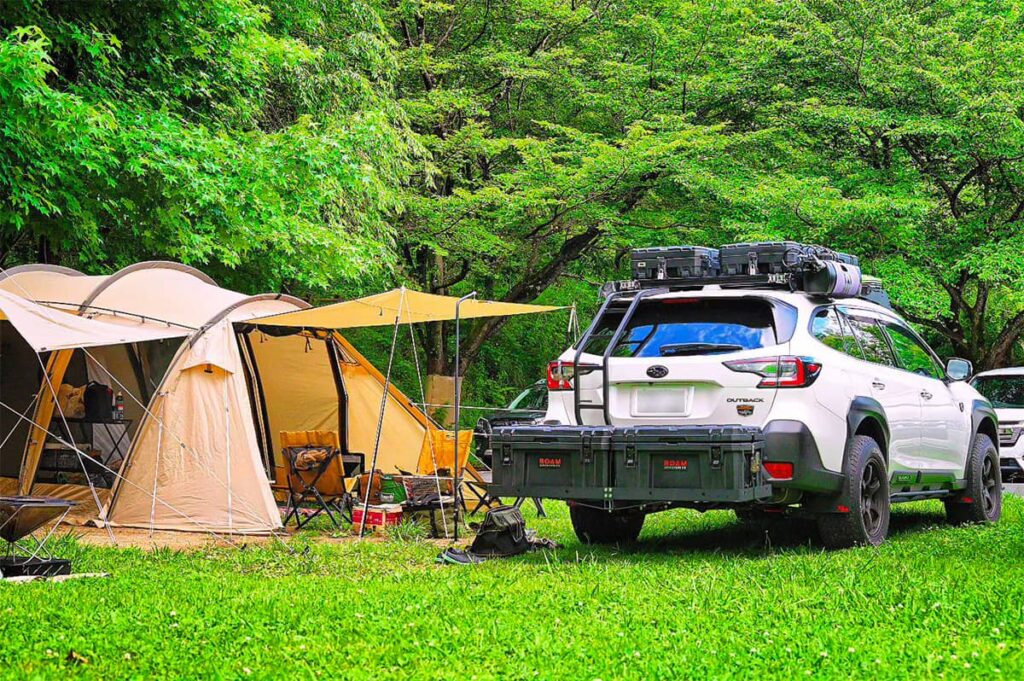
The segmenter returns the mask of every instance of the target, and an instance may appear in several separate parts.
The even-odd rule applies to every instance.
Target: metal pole
[[[460,310],[462,302],[476,297],[478,292],[474,291],[458,299],[455,308],[455,323],[456,327],[455,348],[455,359],[454,376],[455,380],[454,411],[454,436],[453,479],[454,519],[455,524],[453,541],[458,541],[460,498],[459,436],[459,425],[461,402],[460,357]]]
[[[371,490],[376,469],[386,407],[389,395],[391,380],[391,375],[401,316],[401,310],[405,297],[405,290],[403,286],[398,310],[393,327],[393,337],[391,345],[387,370],[379,414],[377,431],[363,503],[363,513],[358,535],[360,539],[364,536]]]

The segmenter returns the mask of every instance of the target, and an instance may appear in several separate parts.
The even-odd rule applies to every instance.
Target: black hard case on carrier
[[[631,265],[634,279],[643,281],[700,277],[715,277],[721,272],[719,249],[694,246],[680,246],[678,247],[650,248],[634,249],[631,253]]]
[[[807,252],[808,246],[799,242],[784,241],[776,242],[739,243],[725,245],[720,248],[722,273],[729,275],[768,274],[784,273],[798,265]]]
[[[643,426],[620,429],[613,441],[613,499],[624,501],[673,501],[719,503],[734,503],[766,498],[771,495],[771,486],[765,483],[762,465],[764,438],[761,430],[755,427],[717,426]]]
[[[796,269],[813,258],[836,261],[859,266],[859,260],[856,256],[835,251],[826,247],[790,241],[771,242],[737,243],[722,246],[720,250],[721,272],[726,275],[779,274]]]
[[[741,503],[770,498],[772,491],[762,472],[763,434],[759,428],[739,426],[639,426],[619,428],[594,426],[513,426],[496,428],[492,435],[493,453],[491,494],[496,496],[535,497],[613,502],[674,502],[700,504]]]
[[[600,499],[604,497],[610,482],[610,455],[612,427],[514,426],[496,428],[492,434],[492,482],[487,489],[494,496]]]

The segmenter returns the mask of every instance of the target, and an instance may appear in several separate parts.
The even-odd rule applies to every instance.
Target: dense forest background
[[[525,302],[578,303],[584,322],[597,303],[597,284],[626,274],[629,247],[776,238],[818,241],[861,255],[869,272],[883,277],[897,305],[943,353],[967,357],[982,369],[1020,361],[1024,308],[1024,8],[1019,2],[994,0],[472,0],[432,1],[226,0],[66,1],[0,0],[0,267],[43,260],[101,274],[146,258],[180,260],[207,271],[224,285],[251,292],[284,291],[318,301],[350,297],[404,284],[422,290]],[[474,323],[462,339],[468,403],[500,404],[538,377],[565,345],[566,314]],[[418,328],[416,345],[430,374],[450,374],[454,367],[451,326]],[[404,336],[398,384],[418,397],[411,339]],[[387,351],[383,334],[364,330],[353,339],[380,362]]]

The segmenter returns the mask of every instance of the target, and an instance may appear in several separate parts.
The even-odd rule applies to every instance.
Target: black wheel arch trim
[[[847,445],[861,429],[866,421],[874,421],[872,429],[881,434],[882,442],[877,442],[888,470],[888,450],[890,439],[890,430],[885,410],[876,399],[864,396],[857,396],[852,401],[846,417],[847,425],[846,441]],[[839,489],[833,494],[820,494],[805,498],[803,506],[806,510],[816,513],[836,513],[840,507],[850,507],[851,501],[848,497],[845,486],[841,484]],[[847,469],[847,447],[843,449],[842,472],[839,476],[844,482]]]
[[[998,418],[994,409],[988,401],[975,399],[971,405],[971,443],[979,433],[983,433],[989,436],[998,453],[999,448],[998,427]]]
[[[875,398],[859,396],[853,399],[847,414],[847,440],[851,440],[861,428],[865,421],[870,419],[876,421],[884,441],[878,443],[883,453],[883,457],[888,460],[888,448],[891,437],[887,417],[881,404]],[[845,453],[844,455],[844,468],[845,466]]]
[[[774,488],[793,489],[817,494],[838,492],[842,487],[843,479],[842,473],[829,470],[824,467],[815,439],[806,424],[795,420],[780,419],[768,422],[762,429],[765,440],[764,460],[774,462],[788,462],[794,465],[793,479],[777,481],[769,477],[768,481]]]

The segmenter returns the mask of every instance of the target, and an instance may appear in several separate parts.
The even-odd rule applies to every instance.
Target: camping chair
[[[452,431],[432,429],[427,432],[423,441],[417,467],[417,474],[431,476],[437,475],[449,479],[453,473],[455,458],[455,437]],[[459,446],[459,468],[462,474],[464,483],[472,478],[471,467],[468,460],[473,436],[473,431],[461,431]],[[468,509],[462,490],[458,490],[457,497],[465,509]]]
[[[349,453],[343,457],[337,431],[282,431],[280,435],[283,459],[286,463],[290,508],[282,524],[287,525],[294,515],[297,528],[301,528],[325,511],[335,527],[341,529],[340,519],[350,519],[351,498],[345,484],[346,475],[355,475],[362,466],[362,455]],[[304,518],[300,511],[301,505],[313,503],[319,507]],[[339,514],[337,519],[332,511]]]
[[[463,487],[475,497],[473,509],[469,509],[467,504],[467,511],[470,515],[474,515],[482,510],[489,510],[493,507],[501,505],[501,500],[489,493],[488,487],[492,481],[492,471],[485,469],[481,470],[476,468],[471,464],[467,464]]]

